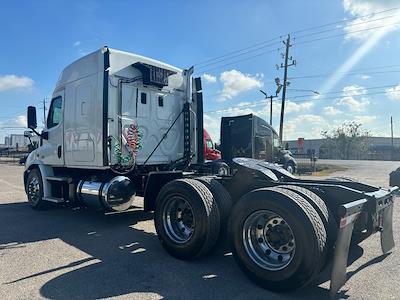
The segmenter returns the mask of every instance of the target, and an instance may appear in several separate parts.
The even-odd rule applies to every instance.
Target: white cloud
[[[215,76],[205,73],[202,76],[202,78],[208,83],[215,83],[217,82],[217,78]]]
[[[351,85],[349,86],[345,86],[342,91],[345,96],[357,96],[361,95],[366,94],[366,91],[364,87],[356,85]]]
[[[291,140],[296,139],[300,137],[309,138],[321,138],[321,131],[328,129],[330,126],[328,122],[322,117],[317,115],[309,114],[303,114],[305,115],[300,115],[290,119],[285,122],[284,127],[284,140]]]
[[[330,116],[334,116],[342,113],[342,111],[331,106],[326,106],[328,107],[324,107],[323,112],[324,115]]]
[[[220,74],[220,80],[223,84],[223,88],[220,96],[216,101],[224,101],[232,98],[245,91],[247,91],[255,88],[259,88],[263,86],[263,84],[257,76],[253,76],[249,74],[244,74],[239,71],[235,70],[227,71]]]
[[[374,27],[384,26],[384,30],[388,32],[399,28],[399,26],[392,23],[397,23],[399,19],[399,15],[392,17],[395,13],[391,12],[387,12],[386,14],[372,15],[371,14],[381,11],[387,10],[397,6],[399,4],[398,0],[343,0],[343,4],[344,10],[357,19],[350,21],[344,29],[348,34],[346,37],[347,39],[364,40],[370,37],[374,34],[374,30],[368,30],[362,31],[362,30]],[[371,16],[362,17],[369,14]],[[390,17],[391,18],[384,18],[382,17]]]
[[[77,41],[72,44],[74,45],[72,46],[77,47],[81,45],[81,41]]]
[[[28,89],[32,87],[34,83],[34,81],[30,78],[25,76],[7,75],[0,75],[0,92],[9,90],[18,89]]]
[[[361,116],[356,116],[354,119],[355,122],[360,123],[364,125],[365,124],[371,123],[377,119],[377,116],[371,115],[359,115]]]
[[[361,79],[365,79],[363,80],[367,79],[370,79],[372,77],[368,75],[361,75]]]
[[[343,93],[344,97],[343,97],[336,103],[339,105],[345,106],[352,111],[363,111],[369,104],[370,103],[367,97],[362,96],[366,94],[366,91],[364,87],[356,85],[351,85],[343,88]],[[358,98],[360,99],[355,99]]]
[[[387,97],[392,100],[399,101],[400,101],[400,84],[394,87],[390,88],[389,88],[385,90]]]
[[[285,113],[293,113],[310,110],[313,107],[314,103],[310,102],[304,102],[299,104],[294,102],[288,101],[287,102],[285,108]]]
[[[353,111],[362,111],[369,105],[369,101],[365,98],[359,101],[354,98],[355,97],[349,96],[348,97],[344,97],[342,98],[338,101],[338,105],[348,106],[346,107]]]
[[[15,119],[10,119],[10,120],[1,124],[1,126],[6,127],[26,127],[27,123],[27,119],[25,115],[20,115],[14,118]]]

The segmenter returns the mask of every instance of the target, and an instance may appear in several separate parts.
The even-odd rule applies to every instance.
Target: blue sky
[[[220,116],[253,112],[267,119],[269,112],[259,88],[269,93],[277,89],[272,79],[283,76],[283,70],[276,70],[275,65],[281,63],[282,41],[290,31],[294,40],[290,52],[298,65],[289,68],[288,104],[285,119],[285,139],[294,139],[298,137],[319,138],[321,130],[328,130],[344,122],[356,120],[375,135],[386,136],[390,134],[390,115],[394,117],[395,135],[400,134],[400,78],[399,37],[400,9],[387,10],[400,7],[399,0],[361,0],[223,1],[41,1],[8,1],[3,3],[0,13],[0,32],[2,39],[0,66],[0,144],[7,133],[24,131],[7,128],[24,126],[26,105],[40,105],[43,98],[50,97],[55,83],[62,69],[74,60],[105,45],[151,57],[182,68],[195,65],[196,74],[203,76],[206,127],[214,138],[218,139]],[[212,61],[208,67],[202,62],[258,43],[258,46]],[[274,125],[278,124],[279,101],[274,102]],[[335,22],[339,23],[300,32],[296,31]],[[322,94],[318,97],[311,92],[297,90],[314,90]],[[308,79],[294,77],[314,76]],[[272,42],[259,44],[275,38]]]

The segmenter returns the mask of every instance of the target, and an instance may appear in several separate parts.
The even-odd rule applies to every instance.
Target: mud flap
[[[346,272],[349,249],[355,222],[359,215],[364,205],[368,201],[364,199],[356,201],[340,206],[340,213],[341,217],[339,227],[337,238],[335,246],[332,271],[331,275],[330,290],[330,296],[333,298],[339,290],[345,283],[347,279]]]
[[[384,209],[381,214],[381,225],[382,223],[381,230],[381,245],[382,251],[384,254],[388,252],[395,246],[393,234],[393,227],[392,223],[393,215],[393,204],[391,204]]]

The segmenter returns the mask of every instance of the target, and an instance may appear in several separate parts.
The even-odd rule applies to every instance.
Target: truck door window
[[[213,142],[210,140],[206,140],[206,144],[208,149],[213,149],[214,147]]]
[[[62,109],[62,97],[60,96],[53,99],[52,100],[49,111],[48,115],[47,124],[47,128],[49,129],[56,126],[60,123],[61,119]]]
[[[164,100],[162,96],[159,96],[158,99],[158,104],[160,107],[164,106]]]
[[[147,102],[147,97],[146,93],[143,93],[142,91],[141,96],[141,102],[142,104],[146,104]]]

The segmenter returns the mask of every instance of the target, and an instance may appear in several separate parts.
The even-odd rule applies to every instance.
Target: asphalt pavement
[[[169,256],[161,247],[156,236],[151,214],[138,210],[133,212],[106,216],[100,213],[84,209],[72,209],[68,207],[59,207],[37,212],[27,205],[22,183],[23,167],[12,165],[0,164],[0,278],[0,299],[90,299],[111,297],[121,299],[303,299],[329,299],[329,271],[325,272],[317,282],[299,291],[283,294],[276,294],[260,288],[247,279],[239,269],[224,242],[220,243],[216,251],[202,260],[188,262],[180,261]],[[374,235],[351,250],[348,270],[348,281],[337,296],[338,299],[400,299],[400,285],[396,282],[400,277],[400,255],[398,249],[388,255],[381,255],[379,235]],[[349,169],[331,176],[346,176],[380,186],[388,186],[388,173],[400,166],[400,162],[334,161],[330,163],[345,165]],[[394,213],[395,242],[400,246],[400,208],[396,203]],[[137,199],[137,207],[141,206],[141,199]]]

